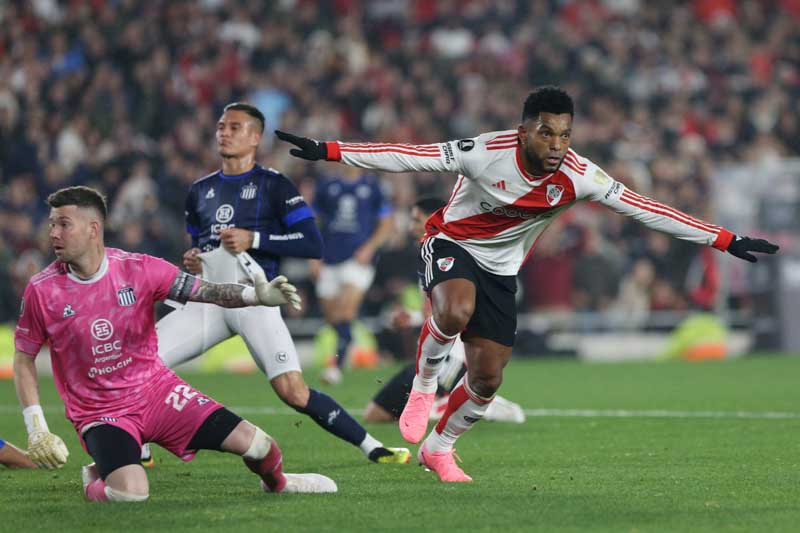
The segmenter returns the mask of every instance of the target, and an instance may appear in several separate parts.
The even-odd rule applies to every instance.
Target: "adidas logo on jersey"
[[[211,199],[215,197],[215,193],[213,188],[210,188],[206,194],[205,197],[205,199]]]
[[[62,314],[62,318],[65,318],[70,317],[75,315],[75,313],[70,304],[66,304],[64,308]]]
[[[504,180],[501,180],[497,182],[492,184],[491,186],[502,190],[506,190],[506,184]]]

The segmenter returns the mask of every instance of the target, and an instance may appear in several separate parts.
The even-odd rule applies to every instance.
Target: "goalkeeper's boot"
[[[142,447],[141,452],[141,465],[146,468],[151,468],[155,466],[155,462],[151,452],[149,443],[145,443]]]
[[[411,455],[410,451],[406,448],[389,448],[380,446],[374,449],[368,455],[369,460],[379,464],[405,464],[409,462]]]
[[[86,495],[87,488],[89,484],[95,481],[100,478],[99,473],[97,470],[95,462],[90,464],[83,466],[81,470],[82,482],[84,495]]]
[[[435,392],[425,393],[412,389],[407,402],[399,419],[399,427],[401,434],[405,440],[411,443],[418,443],[426,434],[430,411],[435,398]]]
[[[516,423],[520,424],[526,421],[525,413],[519,405],[511,401],[500,396],[496,396],[488,406],[484,416],[484,420],[491,421]]]
[[[332,479],[320,474],[312,473],[296,474],[288,473],[284,473],[286,480],[286,484],[281,493],[332,493],[337,492],[337,485]],[[262,489],[266,492],[271,492],[262,479],[261,484]]]
[[[455,463],[455,450],[453,449],[447,452],[429,452],[424,442],[418,453],[418,460],[420,464],[430,470],[435,472],[443,482],[468,482],[473,481],[471,477],[464,473],[462,469]]]

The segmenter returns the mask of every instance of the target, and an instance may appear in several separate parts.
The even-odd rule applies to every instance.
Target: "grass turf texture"
[[[766,419],[655,417],[529,417],[525,425],[481,423],[460,440],[457,446],[465,471],[476,479],[472,484],[446,485],[415,465],[386,466],[369,463],[358,450],[331,437],[302,415],[286,414],[261,375],[187,375],[188,382],[235,409],[276,437],[284,452],[287,472],[322,472],[338,481],[338,495],[269,495],[259,492],[257,480],[235,456],[204,452],[187,465],[154,445],[157,467],[148,471],[152,497],[145,505],[96,505],[82,501],[79,466],[89,461],[64,415],[48,412],[50,429],[62,436],[72,452],[67,466],[55,472],[0,470],[1,531],[171,530],[236,531],[413,531],[796,531],[800,522],[800,458],[798,454],[800,418]],[[513,361],[506,371],[502,393],[528,409],[552,409],[787,412],[800,413],[798,385],[800,357],[756,357],[743,360],[689,364],[683,362],[595,365],[566,361]],[[394,369],[348,373],[344,386],[328,390],[345,406],[360,409]],[[4,438],[23,446],[26,439],[11,381],[0,382],[0,425]],[[395,425],[369,425],[368,430],[389,445],[404,445]],[[52,382],[42,380],[43,405],[51,408],[60,406]],[[263,407],[280,408],[282,415],[257,413]],[[310,384],[318,384],[316,373],[307,373]]]

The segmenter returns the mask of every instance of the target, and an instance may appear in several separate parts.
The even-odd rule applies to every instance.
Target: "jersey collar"
[[[66,265],[67,276],[72,280],[78,283],[83,284],[90,284],[94,283],[98,281],[107,273],[108,269],[108,259],[107,254],[104,254],[100,267],[96,273],[89,278],[85,279],[79,277],[73,273],[71,266]]]
[[[253,173],[261,168],[257,163],[253,168],[246,172],[241,174],[231,175],[224,174],[220,169],[219,176],[224,180],[237,180],[245,177]]]

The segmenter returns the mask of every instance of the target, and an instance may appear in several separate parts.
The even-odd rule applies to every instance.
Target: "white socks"
[[[459,334],[448,336],[441,331],[431,315],[424,323],[420,335],[416,360],[417,367],[412,389],[428,394],[437,392],[437,378],[445,359]]]
[[[468,385],[468,374],[465,374],[450,394],[446,411],[434,429],[425,440],[426,449],[432,453],[450,451],[458,437],[472,427],[474,423],[482,419],[494,396],[488,398],[480,397],[471,390]]]

